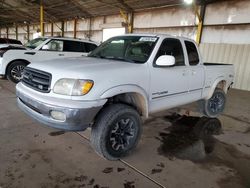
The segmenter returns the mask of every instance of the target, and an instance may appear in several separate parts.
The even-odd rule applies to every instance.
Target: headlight
[[[87,80],[73,79],[63,78],[65,79],[61,79],[56,82],[53,89],[53,92],[58,94],[74,96],[81,96],[86,94],[90,91],[94,84],[95,83],[91,80]]]

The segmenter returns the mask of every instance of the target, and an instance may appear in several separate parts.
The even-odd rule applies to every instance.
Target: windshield
[[[117,37],[114,37],[108,40],[95,49],[92,53],[89,54],[89,57],[93,57],[109,59],[121,60],[124,61],[138,63],[143,63],[147,61],[153,49],[158,38],[157,37],[149,36],[121,36]]]
[[[34,49],[37,47],[46,40],[48,39],[46,38],[38,38],[34,39],[25,44],[25,46],[29,48]]]

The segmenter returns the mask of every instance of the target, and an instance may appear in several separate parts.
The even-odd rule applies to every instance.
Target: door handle
[[[60,56],[64,56],[64,54],[57,54]]]
[[[195,75],[196,73],[196,71],[194,70],[192,70],[192,75]]]

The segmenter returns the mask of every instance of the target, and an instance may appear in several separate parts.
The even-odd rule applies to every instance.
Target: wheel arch
[[[120,86],[114,87],[110,89],[105,91],[101,96],[101,98],[105,99],[109,99],[108,100],[106,104],[115,103],[123,103],[131,106],[135,108],[139,112],[141,116],[146,117],[148,117],[148,102],[146,93],[143,88],[140,87],[136,85],[122,85]]]
[[[11,61],[10,61],[6,67],[5,72],[5,76],[7,73],[8,69],[12,63],[16,62],[17,61],[21,61],[26,63],[27,65],[31,63],[30,62],[24,59],[15,59]]]
[[[223,90],[225,94],[226,92],[227,94],[228,88],[228,84],[226,80],[222,77],[218,78],[217,78],[211,88],[207,97],[205,98],[207,99],[211,98],[215,90],[216,89],[218,88]]]

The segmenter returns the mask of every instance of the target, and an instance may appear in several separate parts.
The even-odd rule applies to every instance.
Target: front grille
[[[52,75],[49,73],[35,69],[27,67],[26,67],[23,72],[22,78],[21,82],[27,86],[41,92],[46,92],[46,93],[50,91],[50,86]]]

